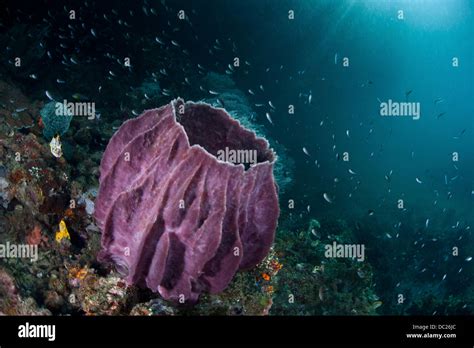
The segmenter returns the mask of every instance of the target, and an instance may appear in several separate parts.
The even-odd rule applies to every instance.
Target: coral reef
[[[275,247],[255,268],[235,275],[225,290],[217,294],[203,293],[196,305],[190,308],[168,302],[147,290],[128,285],[107,265],[97,263],[96,256],[100,248],[101,234],[91,215],[96,208],[98,163],[101,157],[101,148],[112,134],[112,127],[107,123],[98,125],[99,130],[85,123],[85,118],[71,123],[71,137],[63,140],[64,158],[56,159],[49,153],[48,140],[43,140],[41,124],[32,122],[37,103],[32,103],[25,99],[24,104],[12,105],[17,109],[24,106],[29,110],[18,113],[29,117],[17,119],[16,123],[1,122],[0,127],[0,200],[1,204],[0,237],[2,241],[23,242],[39,246],[39,260],[34,263],[7,259],[3,261],[5,271],[15,275],[17,297],[8,297],[10,306],[1,311],[8,313],[76,314],[99,315],[254,315],[283,314],[325,314],[341,312],[349,314],[360,313],[375,313],[379,304],[372,290],[370,270],[344,260],[327,263],[320,255],[320,246],[310,246],[318,239],[308,231],[297,234],[288,231],[289,227],[280,227]],[[332,231],[334,235],[343,234],[342,240],[353,238],[346,228],[322,222],[318,231]],[[62,219],[70,237],[56,241],[55,234],[59,231]],[[223,93],[230,106],[243,109],[238,100]],[[463,304],[454,299],[450,308],[460,308]],[[295,295],[295,304],[287,303],[290,292]],[[13,109],[0,116],[9,120]],[[257,134],[264,134],[263,127],[256,127]],[[233,113],[244,124],[244,116]],[[0,102],[7,104],[6,100],[0,94]],[[281,153],[276,164],[281,163]],[[322,233],[321,240],[327,237]],[[298,224],[292,222],[292,228]]]
[[[206,104],[185,103],[180,99],[166,106],[146,112],[138,118],[125,123],[112,138],[103,156],[99,192],[95,208],[95,215],[99,225],[103,230],[101,260],[113,261],[131,284],[140,284],[160,293],[166,299],[189,303],[196,302],[202,292],[218,293],[226,288],[237,270],[250,268],[260,262],[268,252],[273,241],[279,210],[276,189],[272,174],[274,156],[266,141],[243,128],[222,109],[215,109]],[[219,151],[224,149],[256,151],[256,163],[247,168],[217,159]]]
[[[434,315],[473,314],[473,276],[474,264],[468,257],[472,254],[473,236],[470,225],[465,222],[452,223],[458,219],[458,213],[452,210],[431,217],[428,228],[426,228],[426,219],[424,211],[419,217],[414,210],[399,211],[387,207],[384,212],[389,216],[396,216],[400,223],[394,226],[388,223],[389,219],[380,213],[375,217],[358,220],[354,229],[370,244],[378,247],[368,249],[368,257],[374,260],[373,265],[377,291],[385,304],[380,308],[380,314],[393,315]],[[453,253],[454,247],[459,248],[459,253]]]
[[[31,298],[23,299],[18,293],[14,282],[12,278],[4,269],[0,268],[0,315],[50,315],[51,313],[45,309],[40,309],[36,306],[36,302]]]
[[[86,315],[116,315],[128,311],[127,306],[135,294],[135,289],[127,287],[126,283],[119,277],[110,275],[106,277],[99,277],[93,271],[84,268],[77,270],[70,270],[70,282],[73,288],[70,298]]]
[[[96,257],[100,249],[101,234],[92,217],[97,191],[96,175],[101,154],[101,147],[112,135],[108,122],[98,124],[99,130],[85,123],[85,119],[79,119],[71,124],[71,137],[63,140],[64,158],[56,159],[49,152],[48,140],[42,137],[43,123],[34,121],[38,114],[41,103],[29,101],[11,86],[0,97],[0,103],[12,106],[0,111],[0,186],[0,240],[34,245],[38,247],[38,261],[31,264],[28,260],[3,259],[4,271],[15,275],[14,296],[4,296],[5,301],[1,311],[7,314],[22,314],[153,315],[213,314],[246,315],[267,315],[278,286],[275,264],[266,261],[277,259],[273,251],[253,270],[238,273],[227,289],[218,294],[204,294],[193,309],[179,307],[160,298],[148,291],[126,286],[118,275],[97,262]],[[56,240],[56,232],[60,231],[61,220],[68,231],[69,237]],[[12,120],[12,113],[24,107],[28,109],[18,114],[26,117]],[[14,104],[10,103],[9,98],[16,100]],[[13,289],[10,285],[3,289]]]
[[[13,122],[11,113],[7,107],[0,114],[0,243],[7,243],[32,245],[38,247],[38,259],[34,263],[27,259],[6,258],[1,261],[5,271],[15,275],[15,287],[20,299],[7,311],[12,314],[57,313],[72,313],[74,309],[67,300],[71,290],[67,285],[67,275],[64,271],[64,262],[90,264],[95,261],[95,256],[100,246],[100,236],[96,227],[91,226],[92,218],[78,202],[84,190],[79,182],[70,180],[73,169],[64,158],[56,159],[49,152],[49,145],[41,135],[42,131],[40,123],[32,122],[33,118],[18,118]],[[10,103],[12,107],[26,109],[18,112],[23,115],[27,115],[38,110],[37,103],[30,102],[12,87],[8,93],[0,93],[0,104]],[[59,242],[55,242],[55,234],[62,219],[69,230],[70,239],[64,239]],[[6,98],[15,98],[14,105]],[[40,306],[46,306],[47,310],[36,309]],[[83,174],[89,176],[92,171]],[[94,167],[98,168],[98,160]]]
[[[372,268],[369,263],[345,258],[325,258],[324,245],[337,241],[337,243],[355,243],[355,237],[344,221],[340,220],[334,223],[329,220],[322,220],[320,224],[315,220],[311,220],[308,229],[297,233],[281,229],[276,242],[277,253],[286,266],[280,273],[280,289],[274,301],[273,314],[280,315],[372,315],[377,313],[377,308],[382,305],[374,291]]]
[[[200,315],[247,315],[258,316],[270,314],[276,292],[279,291],[279,273],[283,266],[279,261],[273,248],[264,260],[254,268],[246,272],[242,272],[238,273],[229,285],[230,286],[221,293],[217,294],[204,294],[196,306],[181,313],[185,314]]]

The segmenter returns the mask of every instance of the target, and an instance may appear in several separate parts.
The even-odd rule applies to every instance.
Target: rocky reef
[[[18,293],[16,286],[13,279],[5,270],[0,268],[0,315],[49,315],[52,313],[48,310],[43,308],[38,308],[34,299],[30,297],[26,298],[22,298]]]
[[[280,274],[280,287],[274,302],[272,314],[279,315],[374,315],[382,304],[375,292],[375,287],[371,265],[366,261],[360,262],[352,258],[326,258],[325,253],[325,246],[334,242],[341,243],[356,243],[355,235],[343,220],[322,219],[321,222],[311,219],[307,228],[294,232],[289,225],[282,226],[277,238],[275,247],[285,267]]]
[[[35,263],[27,260],[5,259],[2,266],[2,300],[0,311],[6,314],[27,314],[134,315],[249,315],[334,313],[344,305],[346,313],[373,313],[377,302],[370,288],[370,270],[361,278],[355,265],[337,262],[328,264],[313,273],[316,266],[321,267],[324,260],[313,246],[317,238],[305,229],[297,234],[290,231],[289,223],[284,223],[277,231],[276,243],[264,258],[252,262],[258,264],[252,269],[237,273],[229,282],[225,290],[219,293],[202,293],[197,303],[192,308],[164,300],[160,295],[125,282],[112,265],[108,266],[97,262],[96,257],[101,247],[101,233],[92,215],[97,206],[96,176],[99,172],[99,160],[102,156],[102,147],[112,134],[106,122],[99,131],[85,124],[83,119],[73,119],[62,139],[64,146],[64,157],[56,158],[49,153],[48,140],[43,137],[43,125],[39,120],[41,103],[30,101],[10,84],[0,96],[0,102],[11,105],[0,116],[7,121],[0,124],[0,190],[1,205],[0,236],[2,242],[21,243],[38,246],[38,259]],[[342,294],[332,296],[333,284],[341,279],[354,279],[355,288],[341,288]],[[289,293],[295,294],[295,304],[288,304]],[[319,298],[319,288],[324,288],[323,301]],[[345,229],[333,228],[333,233],[338,234]],[[9,103],[9,99],[16,100],[18,104]],[[22,117],[16,118],[15,113]]]

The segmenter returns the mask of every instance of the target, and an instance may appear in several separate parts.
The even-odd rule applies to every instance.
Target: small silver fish
[[[45,93],[49,100],[50,99],[52,102],[54,99],[51,95],[49,91],[46,91]]]
[[[328,203],[332,203],[332,200],[326,192],[325,194],[324,192],[323,197]]]
[[[275,108],[271,101],[268,101],[269,106],[273,109],[275,109]]]
[[[273,124],[273,122],[271,118],[269,113],[267,111],[266,116],[267,120],[272,124]]]
[[[309,153],[305,147],[302,148],[302,149],[304,153],[308,156],[310,156]]]

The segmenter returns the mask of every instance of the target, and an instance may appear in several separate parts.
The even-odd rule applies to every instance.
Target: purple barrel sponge
[[[273,176],[273,167],[276,157],[265,139],[257,137],[255,133],[244,128],[223,109],[213,107],[207,104],[186,102],[178,99],[160,108],[146,111],[141,115],[124,123],[112,137],[104,153],[100,168],[100,187],[95,206],[95,216],[102,233],[102,249],[98,257],[102,262],[113,262],[128,283],[150,288],[168,300],[190,303],[196,302],[202,292],[218,293],[226,288],[238,270],[254,267],[266,256],[273,242],[279,214],[277,188]],[[222,160],[220,156],[224,150],[229,153],[243,150],[257,154],[251,166]]]

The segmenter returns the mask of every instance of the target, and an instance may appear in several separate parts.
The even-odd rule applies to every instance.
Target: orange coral
[[[76,279],[79,280],[83,280],[88,274],[88,269],[87,267],[81,268],[75,267],[73,267],[69,269],[69,278],[72,280]]]
[[[283,266],[284,265],[275,260],[272,260],[270,264],[271,267],[273,271],[278,272]]]

